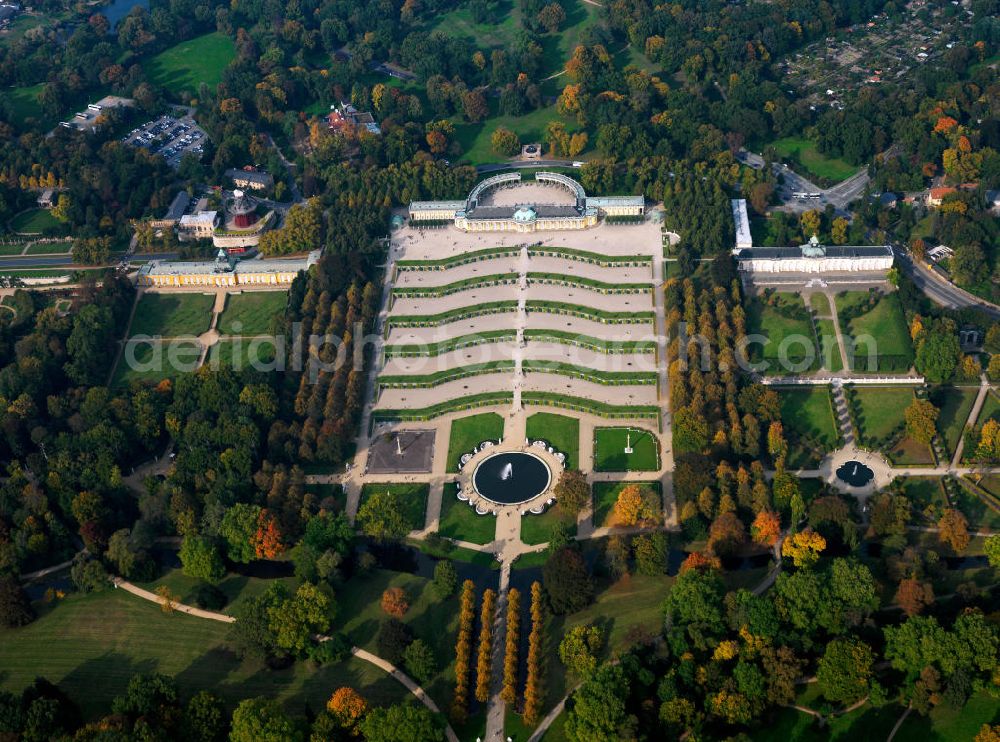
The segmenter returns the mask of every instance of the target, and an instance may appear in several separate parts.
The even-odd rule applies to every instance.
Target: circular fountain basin
[[[872,469],[866,465],[858,461],[848,461],[836,470],[836,474],[837,478],[852,487],[863,487],[869,484],[874,478],[874,473]]]
[[[476,468],[472,480],[475,490],[482,497],[500,505],[516,505],[530,501],[546,491],[551,481],[551,471],[542,459],[532,453],[522,452],[507,452],[492,455],[482,461]]]

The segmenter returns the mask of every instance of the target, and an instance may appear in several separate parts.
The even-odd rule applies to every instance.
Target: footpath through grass
[[[965,424],[970,414],[978,392],[978,387],[945,387],[937,390],[931,394],[930,401],[939,408],[940,414],[937,423],[937,430],[943,441],[949,457],[953,456],[956,448],[962,436]]]
[[[146,293],[141,297],[131,325],[131,337],[142,335],[167,337],[194,336],[201,335],[210,328],[212,312],[215,299],[214,295],[181,293],[171,294]]]
[[[447,462],[447,472],[457,472],[460,458],[462,454],[471,452],[473,448],[483,441],[490,440],[496,442],[503,438],[504,420],[502,416],[496,413],[483,413],[453,420],[451,424]]]

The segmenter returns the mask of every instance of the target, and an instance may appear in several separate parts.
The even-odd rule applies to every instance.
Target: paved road
[[[0,269],[28,269],[37,268],[41,269],[55,267],[72,267],[82,269],[96,267],[90,266],[75,265],[71,256],[67,255],[29,255],[27,256],[12,256],[0,257]],[[175,252],[163,252],[159,253],[138,253],[130,256],[130,260],[170,260],[177,259],[179,254]]]
[[[913,280],[914,284],[934,302],[947,308],[956,309],[972,307],[978,309],[994,319],[1000,319],[1000,307],[984,301],[972,295],[941,277],[911,257],[905,250],[894,248],[897,265]]]
[[[784,183],[779,188],[779,194],[784,203],[782,208],[796,213],[816,209],[824,209],[827,204],[832,204],[839,214],[847,216],[847,205],[861,196],[870,181],[866,167],[853,176],[828,189],[822,188],[782,163],[772,162],[772,168],[774,173],[783,177]],[[741,148],[737,155],[737,160],[758,170],[764,166],[764,159],[759,155]],[[795,192],[821,193],[819,200],[796,199],[791,195]]]
[[[543,159],[541,160],[515,161],[500,163],[481,165],[476,167],[477,173],[487,173],[513,169],[543,167],[573,167],[574,160]]]

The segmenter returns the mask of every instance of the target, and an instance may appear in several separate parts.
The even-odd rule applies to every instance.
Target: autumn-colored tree
[[[967,519],[961,511],[952,508],[944,509],[942,516],[937,525],[939,530],[938,536],[941,543],[949,545],[957,554],[965,551],[970,542]]]
[[[750,530],[753,541],[764,546],[770,547],[775,544],[780,534],[781,525],[779,516],[774,512],[767,510],[762,510],[755,518]]]
[[[907,578],[900,582],[895,595],[895,599],[907,616],[913,616],[919,614],[934,601],[934,594],[932,586],[928,583],[923,583],[915,578]]]
[[[531,591],[532,598],[531,605],[531,629],[529,635],[526,684],[524,696],[524,710],[523,714],[526,725],[533,726],[538,722],[540,714],[544,701],[544,685],[542,681],[542,657],[544,641],[543,633],[544,621],[543,597],[541,584],[537,581],[532,584]]]
[[[176,595],[171,590],[167,585],[160,585],[155,591],[159,599],[162,611],[167,614],[172,613],[177,603],[178,599]]]
[[[454,695],[451,708],[451,716],[454,721],[461,724],[466,718],[468,709],[469,679],[472,635],[473,631],[475,600],[475,586],[471,580],[464,580],[461,591],[458,635],[456,643],[456,653],[455,668],[456,682]]]
[[[987,724],[983,724],[974,738],[973,742],[1000,742],[1000,724],[995,725]]]
[[[812,566],[818,561],[820,553],[826,548],[826,541],[821,535],[810,528],[808,528],[793,534],[784,540],[782,544],[782,556],[792,558],[794,566],[801,568],[807,568]]]
[[[722,512],[711,524],[709,533],[708,546],[709,550],[720,557],[731,555],[741,547],[746,540],[746,531],[744,525],[735,512]]]
[[[562,473],[554,490],[557,507],[575,518],[590,502],[591,498],[590,486],[582,472],[572,469],[566,469]]]
[[[637,484],[627,484],[620,492],[614,506],[610,519],[609,525],[620,526],[653,525],[659,521],[659,512],[648,501],[643,495],[641,487]]]
[[[331,696],[327,703],[327,710],[336,717],[340,727],[353,733],[356,728],[369,709],[368,703],[355,689],[346,686],[337,689]]]
[[[491,589],[486,589],[483,595],[480,619],[480,633],[477,660],[477,675],[475,693],[475,698],[483,704],[488,700],[491,682],[492,656],[492,635],[493,621],[496,605],[496,593]]]
[[[504,127],[497,127],[491,135],[491,145],[494,153],[502,156],[509,157],[513,156],[520,151],[521,143],[516,133]]]
[[[548,33],[555,33],[566,19],[566,14],[561,4],[557,2],[552,2],[541,9],[538,13],[538,21]]]
[[[262,509],[258,516],[258,525],[254,540],[255,553],[257,558],[272,559],[282,553],[285,547],[282,541],[282,536],[278,522],[272,513],[266,509]]]
[[[721,562],[718,557],[709,552],[695,551],[690,553],[681,564],[679,570],[682,573],[691,570],[706,571],[712,569],[717,569],[721,568]]]
[[[446,151],[448,142],[447,137],[441,131],[435,130],[428,131],[425,138],[430,151],[435,154],[440,154]]]
[[[464,94],[462,100],[464,113],[467,120],[474,123],[481,121],[487,117],[489,113],[489,107],[483,92],[479,90],[471,90]]]
[[[784,461],[787,455],[788,449],[788,445],[784,436],[782,423],[779,421],[774,421],[770,423],[767,437],[768,451],[771,457],[776,461]]]
[[[925,445],[929,444],[936,434],[936,423],[939,416],[939,410],[928,400],[915,398],[904,412],[905,425],[907,434],[916,441]]]
[[[831,227],[831,239],[835,245],[840,245],[845,244],[847,240],[848,230],[849,224],[848,220],[842,217],[836,217],[833,221]]]
[[[408,599],[404,590],[400,587],[390,587],[383,592],[381,600],[381,609],[388,615],[401,619],[406,613],[409,607]]]
[[[501,697],[507,704],[514,705],[517,697],[516,688],[518,672],[518,650],[520,638],[519,628],[520,616],[520,593],[516,588],[512,588],[508,591],[507,600],[506,627],[505,644]]]

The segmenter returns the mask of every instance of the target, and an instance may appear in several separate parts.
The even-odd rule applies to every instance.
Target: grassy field
[[[147,384],[155,384],[166,378],[174,378],[180,373],[195,371],[201,352],[201,347],[194,339],[173,343],[165,343],[146,341],[130,341],[120,359],[111,386],[123,386],[135,381]],[[130,365],[129,354],[133,355],[136,365]]]
[[[973,739],[983,724],[1000,724],[1000,704],[984,690],[972,696],[961,709],[956,709],[944,704],[937,705],[926,717],[913,713],[903,722],[895,738],[902,740],[921,740],[949,742],[963,742]]]
[[[963,433],[964,427],[974,404],[978,391],[977,387],[946,387],[931,395],[931,401],[941,410],[937,423],[937,430],[943,441],[949,457],[953,455]]]
[[[275,346],[272,338],[256,338],[252,340],[244,339],[237,341],[221,340],[210,348],[207,363],[223,366],[229,366],[237,370],[252,368],[251,363],[269,364],[275,360]]]
[[[850,713],[836,717],[825,727],[819,728],[816,718],[791,708],[783,708],[775,712],[773,721],[750,734],[750,738],[756,742],[862,742],[884,742],[892,728],[904,709],[894,703],[878,709],[864,706]],[[808,697],[817,695],[813,685],[796,699],[796,704],[814,708],[822,704],[822,699]],[[912,739],[898,735],[897,739]]]
[[[35,208],[22,212],[13,218],[10,223],[11,231],[29,234],[39,234],[48,229],[60,229],[64,227],[63,223],[56,219],[48,209]]]
[[[73,245],[72,241],[59,241],[55,242],[44,242],[34,243],[29,246],[27,250],[27,255],[48,254],[54,254],[67,253],[71,251]]]
[[[453,485],[446,484],[442,502],[438,533],[446,537],[478,544],[487,544],[494,540],[496,528],[496,518],[490,515],[480,516],[466,502],[458,500],[455,494]]]
[[[162,52],[144,63],[144,70],[151,83],[164,88],[175,94],[185,90],[197,96],[201,82],[205,83],[210,89],[214,89],[222,79],[223,71],[235,57],[235,46],[231,38],[219,32],[213,32],[181,43]]]
[[[839,437],[833,412],[829,389],[825,387],[811,387],[807,388],[782,389],[779,392],[782,422],[789,444],[789,466],[798,467],[809,461],[812,448],[806,441],[810,441],[824,452],[832,450],[838,445]]]
[[[218,327],[220,333],[224,335],[254,335],[273,334],[276,329],[277,318],[283,316],[287,301],[287,291],[267,291],[265,292],[252,292],[230,295],[227,300],[225,308],[219,318]]]
[[[902,359],[905,364],[913,364],[913,351],[909,331],[898,297],[894,294],[884,295],[873,309],[847,322],[841,317],[841,328],[850,354],[852,345],[860,338],[862,339],[856,349],[856,357],[862,363],[855,362],[852,369],[864,371],[869,349],[863,338],[869,336],[874,339],[873,350],[879,358],[878,366],[879,370],[905,372],[907,368],[889,368],[885,366],[882,357],[896,357]],[[845,292],[835,298],[839,315],[844,308],[868,299],[868,292]]]
[[[811,321],[804,311],[805,307],[799,295],[788,293],[776,293],[773,298],[775,305],[756,299],[750,303],[748,314],[748,332],[752,334],[762,334],[768,338],[762,349],[762,358],[768,365],[764,373],[781,374],[793,371],[780,362],[782,356],[797,367],[802,364],[811,356],[814,360],[817,353],[814,340],[815,335]],[[788,312],[798,309],[804,310],[801,317],[790,317],[783,313],[782,309]],[[816,364],[815,360],[804,368],[796,368],[800,372],[813,368]]]
[[[300,662],[285,670],[267,670],[260,662],[239,660],[226,641],[229,629],[225,624],[175,613],[167,615],[156,605],[120,590],[87,595],[73,595],[53,605],[39,606],[40,618],[23,628],[0,630],[0,688],[18,692],[40,675],[56,683],[79,704],[88,719],[109,712],[112,698],[122,693],[132,674],[156,672],[175,676],[186,696],[203,689],[219,694],[233,707],[241,699],[264,694],[282,701],[290,713],[303,715],[307,702],[313,709],[321,707],[334,689],[347,684],[359,690],[371,702],[384,704],[401,701],[408,695],[403,686],[374,666],[355,659],[317,669],[312,663]]]
[[[556,449],[566,455],[565,468],[574,468],[579,466],[579,420],[568,416],[545,412],[533,414],[526,419],[526,436],[531,440],[543,439]]]
[[[806,139],[793,137],[785,137],[771,143],[781,158],[797,161],[809,174],[832,181],[841,181],[854,175],[860,168],[850,164],[838,158],[829,158],[821,154],[814,143]]]
[[[43,114],[38,98],[44,87],[44,82],[36,85],[5,90],[4,95],[12,107],[12,115],[16,122],[23,124],[27,118],[41,118]]]
[[[824,368],[828,371],[833,373],[840,372],[843,368],[843,361],[836,335],[836,330],[833,320],[827,319],[819,319],[815,321],[820,343],[820,356]]]
[[[957,506],[965,515],[972,529],[983,529],[1000,530],[1000,514],[993,510],[981,499],[960,486],[956,495]],[[979,483],[982,488],[995,496],[1000,497],[1000,475],[990,475],[983,478]]]
[[[520,538],[525,544],[539,544],[549,542],[552,528],[559,523],[565,523],[570,526],[571,532],[575,532],[575,518],[567,514],[558,507],[551,507],[542,515],[529,514],[522,516]]]
[[[856,422],[860,428],[859,433],[863,440],[880,439],[890,434],[898,427],[904,424],[904,411],[912,403],[914,396],[912,389],[903,387],[891,387],[889,388],[859,388],[854,391],[860,411]]]
[[[610,525],[607,521],[622,489],[629,484],[637,484],[646,496],[657,502],[657,507],[662,511],[662,489],[660,481],[650,481],[648,482],[594,482],[592,486],[593,494],[593,524],[595,528]]]
[[[913,477],[902,480],[903,494],[909,499],[915,512],[926,513],[929,518],[936,521],[940,516],[940,514],[948,505],[940,478],[928,477]]]
[[[359,505],[359,509],[374,492],[388,492],[395,497],[397,503],[411,531],[423,529],[425,522],[425,516],[429,491],[429,485],[425,483],[371,483],[363,485]]]
[[[546,128],[551,121],[562,120],[568,133],[572,134],[580,128],[574,120],[561,117],[554,106],[543,107],[519,116],[504,116],[499,114],[496,99],[489,99],[491,115],[483,122],[476,124],[465,122],[460,119],[454,121],[456,133],[455,138],[463,150],[461,162],[480,164],[505,161],[507,158],[494,152],[492,148],[491,139],[493,132],[502,127],[509,129],[518,135],[522,143],[537,142],[544,142]]]
[[[594,431],[594,471],[655,471],[659,469],[659,445],[654,435],[648,431],[633,428],[616,427],[612,428],[599,428]],[[627,442],[630,442],[633,451],[630,455],[624,452]]]
[[[503,437],[504,423],[503,417],[495,413],[483,413],[453,420],[451,424],[447,462],[447,472],[457,472],[460,458],[463,453],[471,452],[473,448],[483,441],[488,440],[498,441]]]
[[[131,324],[131,338],[140,335],[170,337],[200,335],[209,329],[215,297],[207,294],[144,294],[140,300]]]
[[[1000,400],[995,393],[990,392],[987,396],[980,411],[979,416],[975,422],[976,428],[981,426],[991,419],[1000,421]]]

